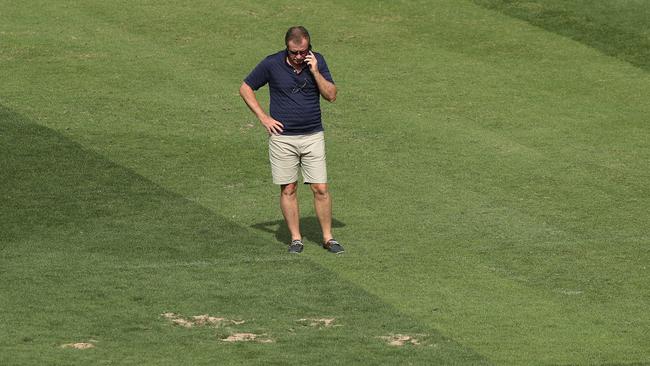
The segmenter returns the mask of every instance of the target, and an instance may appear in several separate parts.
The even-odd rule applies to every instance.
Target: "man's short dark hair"
[[[293,26],[288,29],[285,36],[285,44],[287,47],[289,42],[299,43],[303,38],[310,42],[310,36],[306,28],[302,26]]]

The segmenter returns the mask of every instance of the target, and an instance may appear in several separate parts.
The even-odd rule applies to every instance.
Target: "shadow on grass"
[[[352,282],[339,277],[338,273],[306,258],[286,261],[287,256],[277,256],[263,237],[211,211],[84,147],[62,134],[42,126],[0,105],[0,266],[2,310],[0,320],[7,332],[0,332],[0,364],[51,364],[82,365],[128,359],[139,364],[196,364],[216,358],[230,364],[311,364],[491,364],[484,356],[406,314]],[[217,340],[229,330],[215,334],[208,330],[189,333],[163,324],[159,314],[172,310],[188,314],[220,313],[253,320],[250,327],[272,335],[279,341],[263,347],[252,343],[232,348]],[[109,339],[97,351],[83,354],[62,352],[60,346],[84,335],[96,340]],[[295,326],[297,318],[335,314],[342,327],[326,330]],[[420,335],[427,346],[394,348],[379,337],[404,333]],[[288,233],[281,219],[253,226],[282,238]],[[307,236],[320,237],[319,224],[313,216],[301,220]],[[186,353],[190,341],[197,352]],[[335,228],[344,225],[335,220]]]
[[[99,257],[104,255],[120,257],[122,261],[136,260],[157,261],[199,260],[203,258],[222,258],[226,256],[223,249],[235,242],[241,242],[238,253],[242,255],[265,255],[269,249],[268,244],[237,224],[154,183],[148,179],[85,148],[60,133],[37,124],[0,105],[0,209],[0,250],[20,250],[21,243],[30,238],[39,245],[33,244],[32,252],[54,253],[68,251],[76,253],[87,252]]]
[[[250,225],[251,227],[268,233],[274,234],[277,240],[284,245],[288,244],[290,242],[291,236],[285,221],[282,219]],[[322,238],[321,229],[317,217],[311,216],[309,217],[300,218],[300,226],[304,241],[310,241],[321,246]],[[332,227],[333,229],[345,227],[346,224],[334,218],[332,220]]]

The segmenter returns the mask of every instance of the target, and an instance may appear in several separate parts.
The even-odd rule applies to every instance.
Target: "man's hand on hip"
[[[269,134],[270,135],[278,135],[282,133],[283,131],[283,124],[269,116],[265,116],[260,119],[260,121],[264,126]]]

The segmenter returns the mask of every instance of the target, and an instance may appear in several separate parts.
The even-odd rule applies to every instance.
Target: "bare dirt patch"
[[[252,333],[236,333],[231,335],[226,338],[222,339],[222,341],[227,342],[248,342],[253,341],[261,343],[272,343],[273,340],[266,338],[260,338],[260,335]]]
[[[79,349],[81,350],[95,348],[95,345],[92,343],[78,342],[80,343],[70,343],[61,345],[61,348],[72,349]]]
[[[560,292],[561,293],[565,295],[574,296],[583,294],[583,291],[579,290],[563,289],[561,289]]]
[[[213,317],[206,314],[205,315],[201,315],[195,316],[192,317],[193,320],[195,325],[219,325],[224,322],[227,322],[228,320],[222,317]]]
[[[378,337],[386,341],[389,345],[399,347],[409,344],[416,345],[420,345],[419,340],[409,335],[396,334],[395,335],[385,336]]]
[[[173,324],[187,328],[191,328],[197,326],[212,326],[216,327],[223,326],[227,324],[241,325],[246,322],[243,320],[233,320],[222,317],[214,317],[207,314],[188,317],[183,317],[175,313],[168,312],[160,315],[168,320]]]
[[[335,318],[303,318],[305,319],[301,319],[297,320],[297,322],[305,326],[318,327],[330,327],[334,326]]]
[[[255,127],[256,126],[252,123],[247,123],[240,127],[240,131],[243,132],[244,132],[251,129]]]

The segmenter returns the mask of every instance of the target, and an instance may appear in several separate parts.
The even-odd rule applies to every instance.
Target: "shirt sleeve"
[[[324,57],[320,54],[316,54],[318,63],[318,67],[319,71],[324,78],[329,81],[333,83],[334,83],[334,81],[332,77]]]
[[[245,83],[250,86],[253,90],[257,90],[268,83],[269,79],[269,73],[267,63],[265,59],[258,64],[244,80]]]

